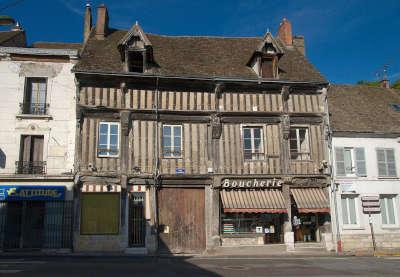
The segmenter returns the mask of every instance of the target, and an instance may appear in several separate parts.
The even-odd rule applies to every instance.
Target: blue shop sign
[[[41,201],[56,200],[64,200],[65,196],[65,187],[61,186],[17,186],[8,185],[4,186],[0,186],[0,200],[14,201],[31,200]]]

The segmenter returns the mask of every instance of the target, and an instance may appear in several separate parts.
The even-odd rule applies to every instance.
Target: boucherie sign
[[[278,179],[259,179],[253,178],[255,179],[224,179],[222,183],[222,187],[225,188],[268,188],[281,187],[283,183],[283,181]]]

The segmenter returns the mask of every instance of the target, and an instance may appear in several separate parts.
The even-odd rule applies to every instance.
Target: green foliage
[[[359,85],[364,85],[374,87],[378,87],[380,86],[380,82],[378,81],[371,81],[361,80],[356,83]]]
[[[394,82],[391,87],[395,89],[400,89],[400,80],[398,80]]]

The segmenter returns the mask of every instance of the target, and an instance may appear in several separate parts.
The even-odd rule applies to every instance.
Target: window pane
[[[254,150],[257,150],[259,152],[261,149],[261,140],[259,139],[255,139],[254,142]]]
[[[171,137],[167,136],[166,136],[164,137],[163,138],[163,147],[170,147],[171,145]]]
[[[382,224],[386,225],[387,224],[388,224],[386,209],[387,207],[386,202],[387,198],[381,198],[381,210]]]
[[[243,134],[245,139],[248,138],[248,139],[251,138],[251,132],[249,128],[244,128],[243,130]]]
[[[351,224],[356,224],[357,222],[356,210],[355,203],[356,205],[355,201],[355,198],[348,198],[349,207],[350,223]]]
[[[107,145],[107,135],[105,134],[100,134],[99,139],[99,145]]]
[[[261,129],[259,128],[254,128],[253,131],[254,129],[253,133],[254,131],[254,138],[256,139],[260,139],[261,137]]]
[[[116,145],[114,146],[118,145],[118,135],[111,135],[110,138],[110,144],[112,145]]]
[[[342,216],[343,224],[349,224],[348,215],[347,203],[347,199],[343,197],[342,196],[341,200]]]
[[[171,136],[171,127],[169,126],[164,126],[163,129],[163,136]]]
[[[108,132],[108,124],[102,124],[101,122],[100,127],[100,134],[107,134]]]
[[[388,218],[388,223],[391,224],[395,224],[395,220],[394,207],[394,198],[387,198],[387,202]]]
[[[290,129],[290,134],[289,132],[290,136],[291,141],[292,140],[296,140],[297,142],[297,134],[296,129]]]
[[[114,135],[118,135],[118,125],[113,124],[111,125],[110,126],[110,133]]]
[[[244,149],[247,150],[251,150],[251,139],[244,139]]]
[[[344,154],[345,167],[345,171],[347,174],[352,173],[352,159],[351,150],[349,149],[345,149]]]
[[[178,157],[182,156],[181,155],[181,148],[179,147],[174,147],[173,152],[173,156]]]
[[[181,137],[174,137],[174,145],[175,147],[179,147],[180,149],[181,143]]]
[[[169,147],[163,147],[163,155],[164,157],[168,157],[172,156],[172,152],[171,147],[167,146]]]
[[[175,126],[174,129],[174,136],[176,137],[180,137],[181,135],[181,126]]]

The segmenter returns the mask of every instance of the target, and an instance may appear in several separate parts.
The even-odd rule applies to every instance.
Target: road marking
[[[45,261],[32,261],[16,260],[10,260],[6,261],[2,260],[0,261],[0,265],[5,264],[5,265],[10,264],[44,264],[47,262]]]
[[[0,270],[0,274],[13,274],[18,273],[24,271],[22,270]]]

